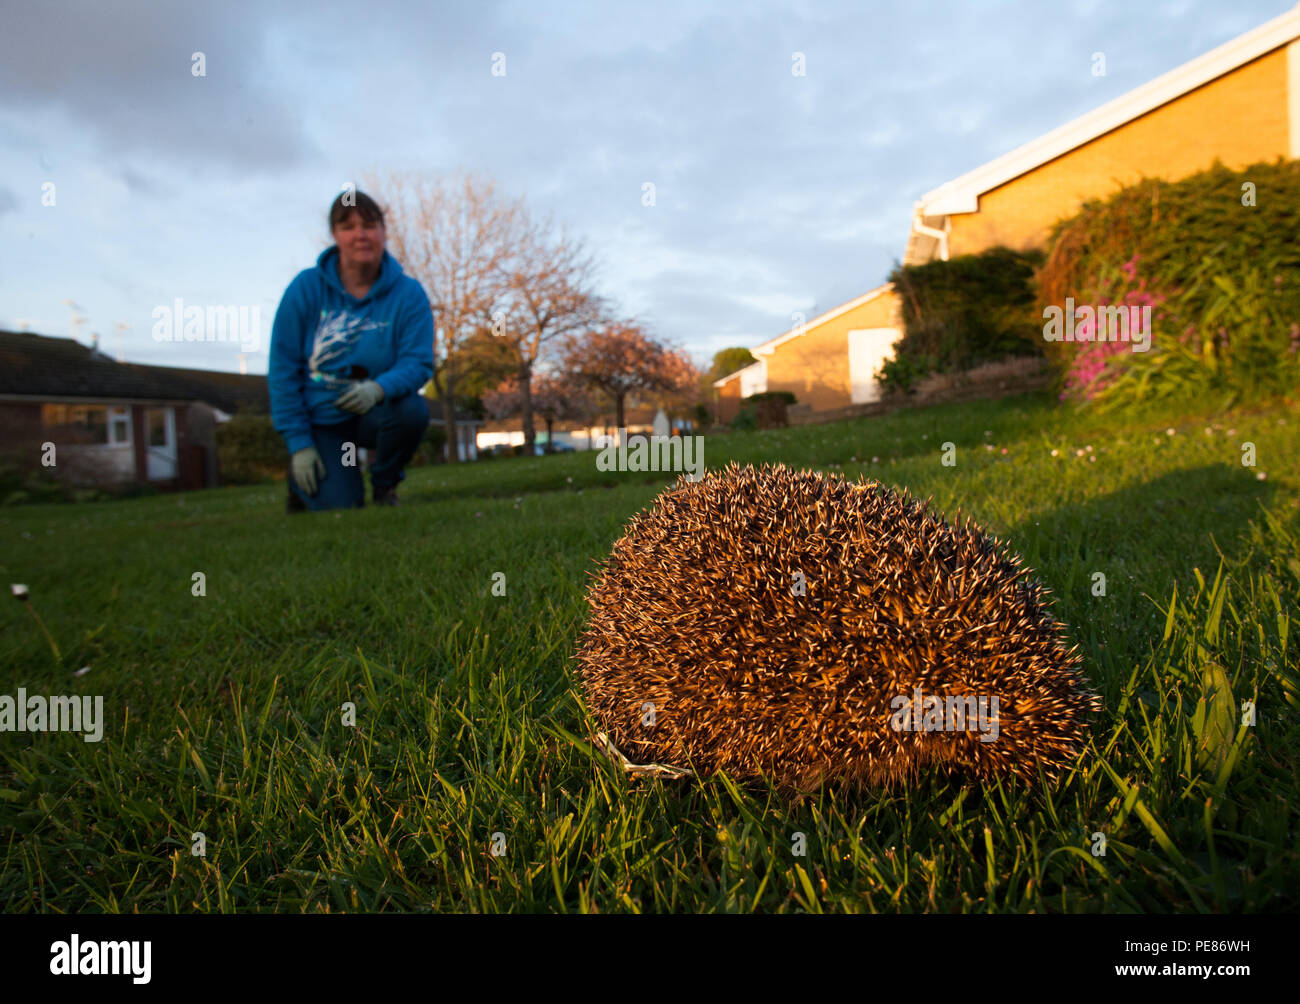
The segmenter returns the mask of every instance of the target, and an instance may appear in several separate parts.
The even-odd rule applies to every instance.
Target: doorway
[[[148,408],[145,415],[147,454],[147,479],[152,480],[166,480],[176,477],[177,469],[177,447],[174,408]]]
[[[869,403],[879,401],[883,395],[883,389],[875,375],[881,364],[894,356],[894,346],[903,333],[895,328],[849,330],[849,360],[851,391],[851,400],[853,404]]]

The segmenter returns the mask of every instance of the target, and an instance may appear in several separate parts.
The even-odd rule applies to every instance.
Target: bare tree
[[[432,381],[443,406],[448,462],[458,461],[454,403],[456,390],[469,362],[464,348],[475,335],[489,329],[493,310],[502,297],[502,277],[508,261],[520,246],[526,223],[522,201],[500,198],[493,182],[467,173],[450,179],[435,179],[410,172],[368,175],[363,181],[384,208],[390,247],[405,269],[425,286],[435,315],[435,367]]]
[[[495,329],[516,348],[518,358],[517,391],[527,454],[532,453],[535,436],[532,375],[549,343],[588,329],[599,322],[603,303],[592,289],[592,261],[579,240],[566,233],[555,234],[550,218],[539,222],[529,219],[523,228],[517,250],[504,264],[502,275],[503,297],[494,320]]]

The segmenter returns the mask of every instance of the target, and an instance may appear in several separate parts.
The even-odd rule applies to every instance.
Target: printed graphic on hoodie
[[[350,314],[346,309],[331,311],[322,309],[319,323],[314,335],[313,348],[308,361],[309,376],[312,381],[326,387],[337,388],[350,386],[352,382],[336,364],[348,357],[363,332],[389,327],[389,322],[372,321],[360,316]]]

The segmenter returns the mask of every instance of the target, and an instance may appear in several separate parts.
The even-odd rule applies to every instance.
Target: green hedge
[[[729,424],[730,429],[734,431],[751,431],[757,428],[757,419],[754,410],[741,408]]]
[[[215,434],[221,479],[224,484],[251,484],[283,476],[286,472],[289,458],[283,438],[274,428],[270,416],[254,413],[241,413],[216,427]]]
[[[419,466],[444,462],[443,448],[446,442],[446,434],[444,428],[440,425],[431,423],[427,428],[420,444],[412,460],[411,466]]]
[[[931,373],[957,371],[1009,356],[1042,354],[1042,323],[1034,288],[1034,272],[1044,259],[1040,252],[1018,252],[1001,246],[980,253],[912,266],[897,265],[889,276],[902,303],[904,334],[896,346],[894,359],[882,366],[880,377],[886,387],[909,392],[917,380]]]
[[[741,430],[763,429],[784,427],[788,426],[787,407],[797,403],[796,395],[789,391],[766,391],[741,399],[740,408],[737,415],[730,424],[732,429]]]
[[[1147,178],[1106,198],[1086,203],[1077,214],[1053,227],[1046,261],[1037,275],[1041,311],[1066,302],[1152,307],[1150,350],[1138,353],[1122,343],[1047,343],[1047,351],[1061,377],[1063,395],[1113,404],[1156,397],[1222,396],[1225,401],[1290,392],[1300,383],[1300,183],[1300,161],[1279,160],[1232,171],[1220,163],[1178,182]]]

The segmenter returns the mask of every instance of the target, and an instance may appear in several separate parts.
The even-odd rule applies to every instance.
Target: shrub
[[[997,246],[981,253],[913,266],[896,266],[889,277],[900,297],[905,331],[896,346],[893,364],[885,363],[879,376],[885,387],[908,392],[917,380],[933,372],[952,372],[1015,355],[1042,355],[1042,322],[1035,303],[1034,270],[1044,259],[1040,252],[1020,252]]]
[[[795,393],[788,391],[768,391],[753,395],[742,400],[740,410],[752,412],[755,422],[757,429],[779,428],[788,426],[787,407],[798,402]]]
[[[288,463],[288,455],[283,438],[275,431],[270,417],[263,414],[241,412],[228,421],[217,426],[215,435],[222,482],[228,484],[250,484],[285,475]]]
[[[905,355],[901,355],[896,352],[895,357],[882,363],[878,376],[881,383],[887,391],[909,394],[914,392],[916,384],[936,368],[933,357],[923,356],[915,358]]]
[[[46,468],[31,459],[38,454],[34,451],[11,450],[7,455],[0,455],[0,505],[37,504],[59,502],[93,502],[157,491],[157,487],[149,483],[141,484],[132,481],[100,484],[87,483],[83,478],[95,465],[61,461],[57,467]]]
[[[751,431],[757,428],[757,421],[754,410],[742,408],[732,420],[730,423],[730,429],[737,431]]]
[[[56,469],[45,468],[16,452],[8,456],[0,455],[0,504],[11,505],[64,501],[72,497],[72,489],[65,481],[58,478]]]
[[[121,486],[110,483],[116,472],[109,458],[101,451],[81,449],[81,445],[91,441],[84,430],[73,427],[44,427],[18,426],[6,431],[5,441],[0,446],[0,504],[11,505],[73,501],[90,501],[109,497],[109,492],[120,490]],[[46,441],[56,443],[55,464],[44,466]]]
[[[761,392],[742,399],[741,403],[742,407],[760,404],[767,401],[779,401],[787,405],[793,405],[797,403],[797,396],[791,391],[778,390]]]
[[[446,432],[442,425],[431,423],[427,428],[419,446],[412,460],[412,467],[427,464],[443,463],[445,459],[443,451],[446,443]]]
[[[1037,274],[1040,306],[1063,306],[1069,297],[1079,304],[1152,306],[1151,349],[1138,353],[1125,343],[1047,343],[1046,350],[1060,377],[1062,396],[1113,404],[1150,398],[1225,395],[1228,401],[1288,392],[1300,382],[1300,282],[1296,278],[1300,254],[1293,237],[1300,223],[1300,161],[1279,160],[1234,171],[1217,162],[1207,170],[1176,182],[1147,178],[1103,200],[1093,200],[1053,229],[1046,261]]]

